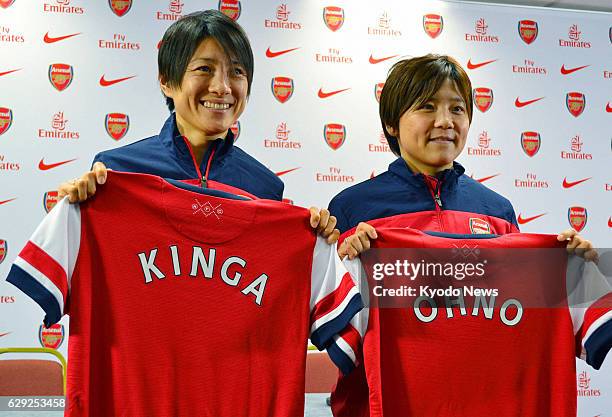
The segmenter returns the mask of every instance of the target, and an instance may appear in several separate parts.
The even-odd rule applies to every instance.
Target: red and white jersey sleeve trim
[[[311,316],[311,342],[321,350],[332,342],[333,336],[346,327],[351,319],[363,306],[360,295],[352,279],[336,253],[336,245],[329,245],[324,238],[318,236],[315,244],[312,267],[310,304]]]
[[[361,362],[360,358],[362,354],[362,345],[365,334],[367,330],[369,317],[369,308],[364,308],[353,317],[349,325],[334,337],[334,341],[327,349],[330,356],[339,367],[343,374],[348,374]],[[359,285],[366,285],[366,282],[363,268],[359,258],[352,260],[346,260],[343,262],[354,281],[360,290],[361,294],[368,294],[359,288]]]
[[[79,205],[69,203],[67,198],[63,198],[43,220],[16,259],[12,267],[7,280],[18,287],[38,303],[48,313],[45,322],[57,321],[64,313],[64,307],[70,292],[70,284],[80,247],[81,218]]]

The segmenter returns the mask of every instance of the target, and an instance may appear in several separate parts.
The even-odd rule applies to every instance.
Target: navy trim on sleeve
[[[588,339],[585,344],[585,349],[587,354],[586,358],[586,362],[595,369],[599,370],[607,354],[612,347],[612,320],[609,320],[597,329]]]
[[[333,341],[333,336],[345,328],[353,317],[364,307],[360,294],[355,294],[351,299],[341,314],[323,325],[313,332],[310,337],[311,341],[319,350],[323,350],[329,344]]]
[[[12,265],[7,278],[6,281],[14,285],[31,298],[44,310],[46,314],[44,320],[45,327],[48,327],[58,322],[61,318],[61,312],[60,307],[55,297],[40,283],[33,278],[17,265]]]
[[[329,345],[326,350],[329,356],[336,366],[339,368],[343,375],[348,375],[356,367],[352,361],[340,347],[334,342]]]

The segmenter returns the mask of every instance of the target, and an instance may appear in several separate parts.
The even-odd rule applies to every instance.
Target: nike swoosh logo
[[[541,97],[536,99],[525,101],[520,101],[518,97],[517,97],[515,101],[515,105],[517,108],[521,108],[525,106],[529,105],[538,101],[544,98],[545,97]]]
[[[0,72],[0,76],[3,76],[20,70],[21,68],[20,69],[10,70],[11,71]]]
[[[350,90],[350,88],[346,88],[344,89],[328,92],[323,92],[322,88],[321,90],[320,88],[318,92],[318,97],[322,99],[324,99],[330,97],[334,95],[345,91]]]
[[[573,68],[565,68],[564,64],[563,64],[560,70],[561,74],[566,75],[570,74],[576,71],[589,67],[591,65],[586,65]]]
[[[301,167],[296,167],[298,168],[295,168],[283,171],[277,172],[274,174],[279,177],[286,174],[296,170],[300,168]]]
[[[525,224],[535,220],[547,214],[548,213],[544,213],[531,217],[525,218],[524,219],[520,213],[517,219],[517,222],[522,225],[523,224]]]
[[[499,176],[501,174],[497,173],[499,174],[496,174],[489,176],[478,179],[475,179],[477,182],[482,183],[486,181],[495,177]],[[473,179],[474,179],[473,174],[469,177]]]
[[[56,37],[50,37],[48,31],[44,36],[43,41],[48,44],[54,43],[60,41],[76,36],[82,34],[80,33],[81,32],[68,35]]]
[[[384,61],[397,57],[399,55],[394,55],[381,58],[374,58],[371,54],[369,58],[369,63],[372,64],[377,64]]]
[[[5,201],[0,201],[0,205],[11,202],[12,201],[16,200],[16,198],[11,198],[13,199],[3,200]]]
[[[274,58],[293,51],[300,49],[299,47],[285,50],[277,51],[274,52],[269,49],[271,48],[268,47],[265,54],[266,54],[266,57],[270,58]]]
[[[99,84],[104,87],[110,86],[119,83],[130,79],[136,77],[134,76],[130,76],[122,78],[119,78],[111,80],[107,80],[105,79],[105,75],[102,75],[99,81]]]
[[[498,60],[497,59],[495,60],[486,61],[479,63],[475,64],[471,63],[471,61],[469,58],[467,65],[468,69],[472,69],[470,70],[476,69],[494,62]]]
[[[38,166],[39,170],[49,170],[62,165],[76,160],[76,158],[56,163],[48,164],[44,163],[44,159],[45,158],[41,159]]]
[[[589,177],[584,179],[572,182],[567,181],[567,180],[568,179],[564,178],[563,183],[563,188],[570,188],[588,180],[592,178],[593,177]]]
[[[612,106],[609,101],[606,106],[606,112],[611,113],[612,113]]]
[[[7,332],[5,333],[0,333],[0,337],[6,336],[7,335],[11,333],[12,332]]]

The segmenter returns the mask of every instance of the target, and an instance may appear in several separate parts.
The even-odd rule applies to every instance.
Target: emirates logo
[[[477,20],[475,26],[475,32],[481,35],[485,35],[487,32],[488,26],[484,18],[481,18]]]
[[[489,148],[490,142],[491,140],[489,136],[488,135],[487,131],[483,131],[479,136],[478,145],[480,148],[484,148],[485,149]]]
[[[289,20],[289,16],[290,12],[286,4],[282,4],[277,7],[276,12],[276,18],[277,20],[285,22]]]
[[[590,378],[585,370],[579,374],[577,384],[578,384],[578,388],[583,389],[588,389],[590,384]]]
[[[571,150],[574,152],[578,152],[576,153],[582,152],[583,142],[581,139],[580,135],[577,135],[571,139]]]
[[[574,41],[579,41],[580,39],[581,31],[579,31],[578,27],[575,23],[574,25],[570,26],[568,33],[569,40],[570,39]]]
[[[290,138],[289,137],[290,130],[287,129],[287,125],[286,122],[282,122],[277,126],[276,133],[276,138],[277,140],[286,141]]]
[[[64,114],[63,111],[61,111],[53,115],[52,122],[51,124],[53,129],[61,131],[63,131],[65,128],[68,120],[64,118]]]
[[[391,18],[389,17],[387,12],[383,12],[381,16],[378,19],[378,27],[382,29],[389,29],[390,27]]]
[[[169,11],[172,13],[176,14],[180,14],[182,13],[182,9],[184,5],[180,0],[171,0],[169,4]]]

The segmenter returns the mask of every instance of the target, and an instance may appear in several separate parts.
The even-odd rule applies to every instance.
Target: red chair
[[[6,359],[0,360],[0,396],[61,396],[65,394],[65,368],[66,362],[62,355],[54,349],[40,348],[1,348],[0,354],[7,353],[46,353],[54,355],[60,362],[53,360],[31,359]]]

